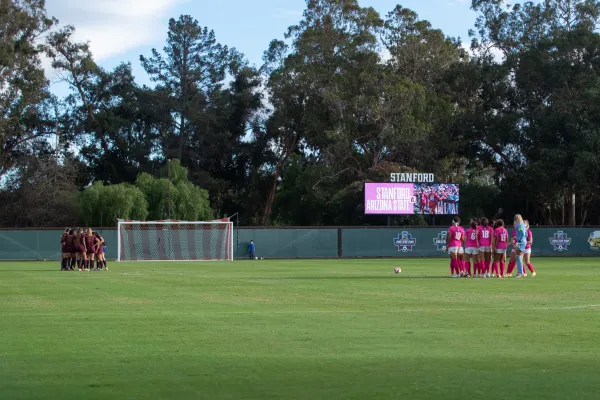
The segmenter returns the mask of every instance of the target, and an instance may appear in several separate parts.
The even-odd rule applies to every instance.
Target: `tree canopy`
[[[553,0],[507,4],[496,0],[472,0],[471,8],[477,15],[470,33],[470,48],[400,5],[383,15],[367,5],[368,0],[307,0],[302,18],[265,49],[262,66],[251,65],[243,54],[189,14],[170,19],[164,46],[138,58],[153,85],[139,86],[130,64],[122,63],[110,71],[97,64],[88,44],[74,41],[74,26],[62,26],[45,12],[43,0],[1,1],[0,15],[4,28],[0,35],[0,200],[8,205],[0,214],[0,226],[18,226],[79,224],[113,224],[115,218],[156,219],[205,219],[237,214],[244,225],[385,225],[385,217],[363,215],[363,182],[387,181],[391,172],[434,172],[438,181],[461,184],[461,218],[521,212],[536,224],[600,224],[600,32],[600,3],[587,0]],[[52,95],[40,61],[44,54],[71,90],[64,99]],[[432,221],[422,217],[393,218],[392,224],[426,224]],[[45,192],[44,201],[31,194]]]

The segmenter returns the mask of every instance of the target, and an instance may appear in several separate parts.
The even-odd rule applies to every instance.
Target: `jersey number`
[[[462,235],[461,232],[456,232],[455,235],[456,240],[461,240]]]
[[[483,231],[482,232],[482,237],[486,239],[489,238],[490,234],[489,236],[489,231],[485,230]]]
[[[505,242],[507,238],[506,236],[508,235],[505,234],[501,234],[500,236],[501,240],[499,241]]]
[[[476,234],[474,231],[471,235],[471,240],[476,240]]]

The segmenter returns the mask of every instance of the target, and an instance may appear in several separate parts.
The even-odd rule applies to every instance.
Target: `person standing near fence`
[[[249,244],[249,249],[248,247],[249,253],[249,257],[250,259],[254,259],[255,257],[255,245],[252,239]]]

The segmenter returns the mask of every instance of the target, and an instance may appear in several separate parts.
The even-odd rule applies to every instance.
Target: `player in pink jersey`
[[[492,240],[494,233],[494,229],[490,226],[488,218],[483,217],[481,223],[478,227],[479,249],[479,262],[483,270],[483,274],[487,277],[491,277],[491,258],[492,254],[491,249]]]
[[[496,276],[500,278],[504,277],[505,264],[506,260],[506,252],[509,241],[509,236],[507,230],[505,229],[503,220],[500,219],[496,221],[495,226],[494,235],[492,239],[492,248],[494,255],[494,262],[492,266],[492,273]]]
[[[466,269],[469,275],[471,275],[471,258],[473,259],[474,269],[474,276],[478,276],[480,272],[479,264],[477,256],[478,252],[478,239],[477,222],[474,220],[472,220],[469,228],[466,233],[465,252],[464,257],[466,265]]]
[[[464,239],[464,231],[462,227],[460,227],[460,219],[457,215],[453,220],[453,225],[448,230],[446,236],[446,248],[448,249],[448,253],[450,257],[450,266],[452,277],[455,278],[460,277],[462,269],[463,271],[462,262],[460,256],[462,248],[462,243]]]
[[[531,262],[531,255],[533,238],[532,236],[532,232],[530,228],[528,220],[523,220],[524,224],[526,225],[527,231],[527,242],[523,257],[524,263],[528,268],[532,275],[530,276],[534,277],[536,276],[536,272],[534,267]]]

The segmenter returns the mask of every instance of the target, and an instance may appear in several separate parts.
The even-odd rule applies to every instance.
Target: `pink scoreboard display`
[[[459,188],[457,184],[438,184],[392,183],[365,183],[364,191],[365,195],[364,212],[369,215],[408,215],[417,214],[440,215],[451,215],[458,214],[459,196]]]

